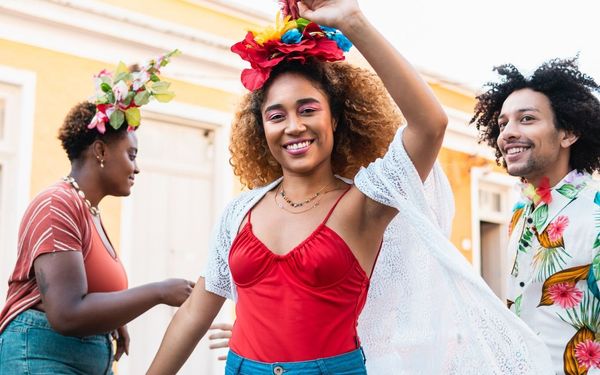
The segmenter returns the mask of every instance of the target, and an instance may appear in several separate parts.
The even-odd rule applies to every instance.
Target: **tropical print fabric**
[[[536,189],[529,185],[523,185],[523,200],[515,206],[509,229],[509,251],[514,260],[509,280],[508,293],[508,306],[534,330],[549,347],[557,374],[600,374],[600,291],[597,284],[600,279],[600,185],[587,174],[582,174],[572,171],[553,188],[544,180]]]

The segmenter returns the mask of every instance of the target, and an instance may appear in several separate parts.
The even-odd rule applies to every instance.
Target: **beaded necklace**
[[[63,181],[69,183],[76,191],[79,196],[84,202],[93,216],[97,217],[100,215],[100,211],[98,207],[96,207],[92,206],[91,202],[86,198],[85,194],[80,188],[78,184],[72,176],[65,176],[67,177],[63,177]]]

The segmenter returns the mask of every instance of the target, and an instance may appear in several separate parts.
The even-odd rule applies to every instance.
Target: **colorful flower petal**
[[[581,300],[583,296],[583,292],[577,288],[574,284],[570,283],[561,283],[550,286],[548,289],[548,293],[551,298],[554,302],[560,306],[565,309],[569,309],[574,307],[578,305]]]
[[[596,368],[600,368],[600,343],[588,339],[576,345],[575,350],[575,356],[579,364],[583,367],[589,369]]]

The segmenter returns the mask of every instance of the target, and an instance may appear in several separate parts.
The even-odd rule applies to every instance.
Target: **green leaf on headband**
[[[133,98],[134,98],[135,94],[133,91],[129,91],[125,98],[122,100],[122,104],[126,107],[130,105]]]
[[[103,82],[100,86],[101,90],[106,93],[111,92],[112,92],[112,88],[111,88],[110,84]]]
[[[124,122],[125,118],[124,113],[120,110],[117,109],[111,114],[109,119],[110,123],[110,124],[114,129],[118,129]]]
[[[125,111],[125,115],[128,125],[132,126],[133,127],[138,126],[140,123],[141,117],[139,108],[135,107],[131,107],[133,108],[130,108]]]
[[[159,94],[167,92],[167,91],[171,84],[170,82],[160,81],[158,82],[156,82],[152,85],[151,90],[154,93]]]
[[[125,81],[133,80],[132,79],[132,77],[130,73],[128,72],[121,72],[123,73],[118,73],[115,77],[114,82],[115,84],[122,80]]]
[[[183,53],[180,50],[176,49],[173,50],[169,52],[165,55],[166,58],[175,57],[180,55]]]
[[[111,91],[106,93],[106,97],[107,103],[113,103],[115,102],[115,98],[113,92]]]
[[[148,90],[144,90],[137,93],[134,98],[135,103],[137,106],[141,106],[147,104],[149,101],[150,97],[150,93]]]
[[[165,91],[167,92],[162,92],[158,94],[155,94],[153,95],[157,100],[158,101],[162,103],[166,103],[170,101],[175,97],[175,93],[171,91]]]
[[[303,18],[298,18],[296,21],[296,23],[300,29],[304,29],[311,21],[308,20]]]
[[[107,94],[103,94],[105,95],[97,96],[96,100],[96,104],[107,104],[109,103],[109,99]]]
[[[117,66],[115,73],[117,75],[123,73],[129,73],[129,70],[125,64],[121,61],[120,61]]]

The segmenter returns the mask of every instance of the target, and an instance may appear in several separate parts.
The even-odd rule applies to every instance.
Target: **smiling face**
[[[265,136],[269,149],[273,156],[281,166],[284,173],[303,174],[309,174],[320,168],[326,168],[331,169],[331,155],[333,148],[333,124],[329,101],[325,93],[313,82],[298,73],[284,73],[274,79],[267,92],[261,109],[261,113]]]
[[[137,137],[134,131],[127,131],[125,135],[113,138],[106,145],[104,156],[104,166],[101,170],[102,175],[101,180],[105,190],[108,195],[119,196],[128,196],[134,183],[135,176],[139,171],[136,160],[138,149]]]
[[[569,172],[569,148],[574,141],[573,137],[566,134],[564,130],[559,130],[555,125],[554,113],[549,100],[545,95],[530,89],[522,89],[513,92],[504,102],[498,120],[500,132],[497,142],[504,159],[508,173],[514,176],[524,177],[531,182],[535,183],[541,177],[546,176],[556,182]]]

